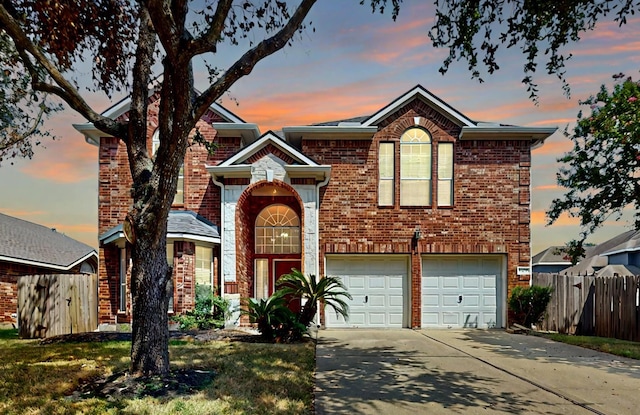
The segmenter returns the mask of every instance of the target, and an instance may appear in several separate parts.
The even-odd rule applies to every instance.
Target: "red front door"
[[[273,281],[277,281],[282,275],[291,273],[292,269],[301,270],[301,260],[295,260],[285,259],[281,260],[275,259],[273,260],[274,264],[273,268],[274,270],[274,276]],[[296,313],[300,311],[301,305],[299,300],[291,301],[290,299],[289,303],[289,307],[292,311]]]

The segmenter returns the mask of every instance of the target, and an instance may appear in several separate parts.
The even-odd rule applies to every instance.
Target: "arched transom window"
[[[281,254],[300,253],[300,221],[298,215],[288,206],[281,204],[276,204],[265,207],[259,214],[256,220],[255,231],[255,254]]]

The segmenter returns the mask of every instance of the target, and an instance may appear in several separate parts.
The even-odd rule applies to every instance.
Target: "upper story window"
[[[396,206],[397,202],[396,196],[397,176],[396,164],[399,159],[399,200],[400,206],[432,206],[432,182],[436,181],[436,188],[435,203],[439,206],[453,206],[454,143],[448,142],[437,143],[437,160],[433,160],[434,151],[431,137],[428,132],[420,128],[410,128],[401,136],[398,155],[397,144],[390,142],[383,142],[379,143],[378,178],[378,206]],[[431,170],[435,169],[435,175]]]
[[[178,176],[178,180],[176,193],[174,196],[173,205],[180,205],[184,204],[184,163],[180,168]],[[152,155],[156,155],[155,154],[160,145],[159,135],[159,131],[157,129],[152,136]]]
[[[256,220],[255,227],[255,254],[281,254],[300,253],[300,221],[298,215],[288,206],[281,204],[276,204],[265,207],[259,214]]]
[[[400,206],[427,206],[431,205],[431,187],[432,173],[431,162],[432,152],[431,137],[426,131],[419,128],[411,128],[402,135],[400,141]]]

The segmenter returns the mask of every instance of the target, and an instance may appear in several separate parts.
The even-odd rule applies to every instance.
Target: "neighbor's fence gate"
[[[96,274],[57,274],[53,275],[37,275],[25,276],[18,278],[18,313],[19,335],[23,338],[42,338],[65,334],[94,331],[97,327],[97,289],[98,279]]]
[[[640,276],[595,277],[591,276],[573,276],[539,273],[533,275],[532,281],[534,285],[547,286],[552,286],[554,290],[551,300],[540,328],[567,334],[590,335],[636,341],[640,341]]]

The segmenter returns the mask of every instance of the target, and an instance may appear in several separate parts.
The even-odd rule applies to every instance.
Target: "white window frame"
[[[450,142],[443,142],[438,144],[437,195],[437,205],[440,207],[448,207],[454,205],[454,182],[455,150],[454,143]],[[445,151],[450,153],[450,157],[446,156]],[[444,196],[446,192],[448,196]]]
[[[301,238],[300,219],[296,212],[288,206],[283,204],[272,204],[264,208],[257,216],[254,229],[255,231],[255,254],[297,254],[301,252]]]
[[[378,206],[394,206],[395,202],[395,144],[392,142],[381,142],[379,145],[379,154],[378,158],[379,170],[378,195]],[[387,187],[391,187],[390,191]]]
[[[432,142],[431,135],[422,128],[412,127],[403,133],[400,140],[400,206],[431,206],[432,202],[432,150]],[[421,174],[415,174],[416,169]],[[424,189],[424,194],[419,191]],[[418,165],[418,169],[414,168]],[[423,158],[427,160],[422,161]]]

